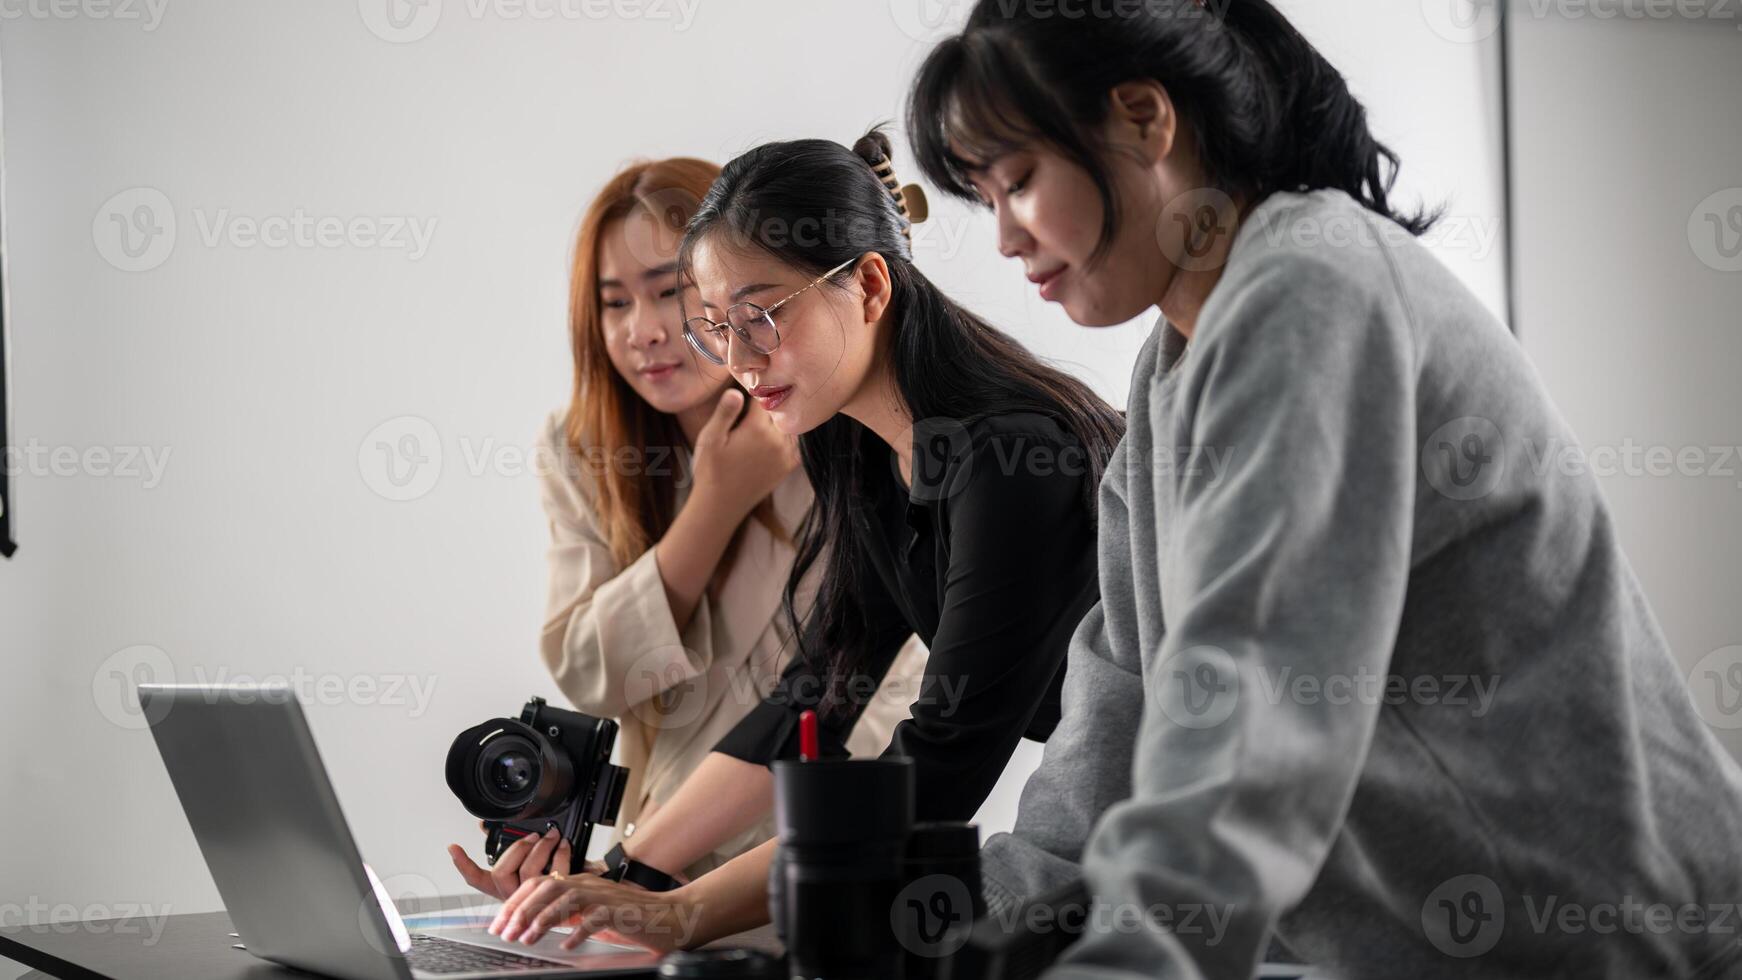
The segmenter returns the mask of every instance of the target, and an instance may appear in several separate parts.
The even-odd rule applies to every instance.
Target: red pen
[[[820,756],[816,711],[807,709],[801,713],[800,722],[801,750],[801,761],[816,761]]]

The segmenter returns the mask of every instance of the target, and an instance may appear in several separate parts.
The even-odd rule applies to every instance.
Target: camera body
[[[614,826],[630,771],[609,762],[618,729],[617,722],[551,706],[535,695],[524,705],[519,719],[495,718],[461,732],[449,750],[446,766],[446,783],[469,812],[485,820],[487,860],[493,865],[507,848],[523,837],[541,835],[553,826],[571,845],[571,867],[552,871],[581,872],[594,825]]]

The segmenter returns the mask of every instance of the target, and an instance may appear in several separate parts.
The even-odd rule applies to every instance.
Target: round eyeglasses
[[[692,347],[714,365],[726,365],[732,336],[758,354],[767,356],[780,346],[781,337],[771,315],[791,300],[854,264],[855,257],[817,277],[805,286],[767,307],[749,302],[740,302],[727,309],[725,322],[716,322],[704,316],[690,317],[683,322],[683,334]]]

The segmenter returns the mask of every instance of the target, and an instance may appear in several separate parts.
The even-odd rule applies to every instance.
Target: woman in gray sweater
[[[1416,240],[1435,216],[1400,214],[1387,199],[1398,158],[1375,140],[1342,78],[1266,0],[1104,4],[1067,18],[1039,5],[982,0],[963,31],[932,52],[916,82],[908,120],[921,165],[939,186],[989,206],[1002,253],[1019,259],[1042,295],[1084,326],[1117,324],[1157,307],[1162,319],[1134,366],[1127,434],[1100,487],[1100,603],[1080,625],[1070,648],[1061,722],[1023,796],[1016,829],[987,843],[983,869],[992,913],[1082,873],[1096,899],[1089,931],[1048,978],[1249,977],[1273,938],[1301,959],[1346,977],[1709,977],[1742,975],[1742,773],[1700,721],[1592,478],[1577,467],[1543,466],[1544,447],[1577,444],[1512,335]]]

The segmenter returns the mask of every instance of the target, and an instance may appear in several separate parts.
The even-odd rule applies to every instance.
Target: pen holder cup
[[[911,760],[894,758],[869,760],[778,761],[774,763],[776,825],[781,850],[770,872],[770,914],[788,951],[790,977],[799,980],[901,980],[904,954],[897,931],[896,901],[904,885],[906,850],[914,821],[914,778]]]

